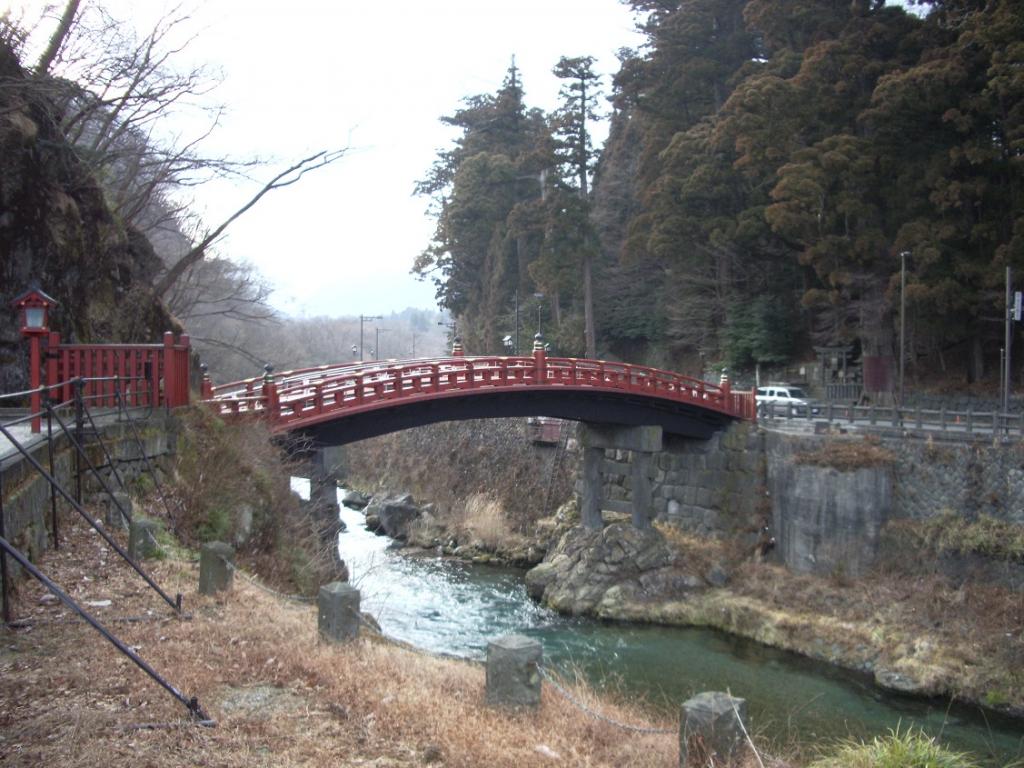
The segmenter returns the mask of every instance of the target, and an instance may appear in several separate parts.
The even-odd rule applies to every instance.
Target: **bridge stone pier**
[[[578,434],[583,455],[581,523],[587,528],[599,530],[602,526],[602,507],[631,514],[634,527],[642,530],[652,526],[652,491],[651,482],[654,469],[653,456],[663,449],[663,429],[659,426],[620,426],[604,424],[582,423]],[[608,449],[632,452],[631,471],[631,500],[626,502],[605,499],[603,492],[605,481],[605,453]]]
[[[306,470],[310,485],[309,502],[318,510],[322,512],[325,520],[331,520],[336,519],[338,511],[337,490],[338,475],[341,464],[341,451],[335,447],[322,447],[311,452],[306,463]]]

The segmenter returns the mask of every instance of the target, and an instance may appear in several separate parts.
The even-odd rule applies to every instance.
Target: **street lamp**
[[[383,319],[381,316],[368,316],[360,315],[360,329],[359,352],[359,357],[361,361],[363,358],[363,332],[364,322]]]
[[[34,434],[40,432],[41,422],[39,415],[41,408],[40,388],[41,384],[41,340],[48,332],[48,310],[57,305],[56,301],[38,288],[38,286],[33,286],[12,301],[12,306],[22,314],[20,333],[29,340],[30,348],[30,407],[34,416],[31,423],[31,429]]]
[[[511,335],[506,335],[502,338],[502,342],[507,354],[512,354],[514,349],[514,343],[513,339]]]
[[[354,360],[358,359],[358,349],[357,345],[353,344],[351,348],[352,353],[353,357]]]

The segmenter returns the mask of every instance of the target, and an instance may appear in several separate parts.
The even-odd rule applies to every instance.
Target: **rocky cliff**
[[[151,277],[162,267],[149,242],[141,234],[117,219],[108,208],[103,191],[79,151],[65,141],[59,126],[61,97],[74,87],[71,83],[36,77],[22,69],[13,50],[0,39],[0,304],[0,392],[25,388],[27,372],[25,349],[9,302],[34,282],[61,304],[51,316],[51,327],[67,339],[83,342],[112,341],[157,341],[164,330],[180,330],[151,290]]]

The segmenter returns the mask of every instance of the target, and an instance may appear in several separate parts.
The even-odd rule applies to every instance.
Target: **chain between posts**
[[[586,714],[620,729],[632,732],[651,735],[669,735],[677,733],[677,729],[667,729],[638,726],[621,722],[596,711],[582,702],[564,687],[558,683],[552,674],[539,664],[537,668],[541,675],[561,696]]]
[[[229,570],[237,574],[248,583],[265,592],[281,599],[307,604],[311,604],[317,602],[315,598],[297,594],[287,594],[279,592],[261,583],[257,580],[247,575],[226,558],[222,556],[218,556]]]

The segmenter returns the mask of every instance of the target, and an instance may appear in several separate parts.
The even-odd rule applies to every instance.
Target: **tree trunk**
[[[48,74],[49,69],[65,42],[75,19],[81,0],[68,0],[58,26],[51,38],[46,49],[39,59],[35,68],[36,75],[44,75]]]
[[[585,332],[585,356],[591,359],[596,359],[596,344],[592,294],[592,256],[588,253],[583,260],[583,289]]]

